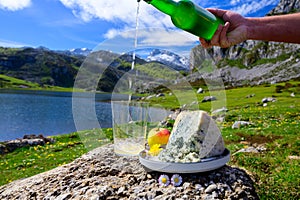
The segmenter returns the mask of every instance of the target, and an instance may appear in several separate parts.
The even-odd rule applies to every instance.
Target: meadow
[[[17,90],[27,90],[25,89],[32,90],[39,90],[55,91],[68,92],[72,92],[73,90],[73,88],[68,88],[56,86],[47,85],[43,85],[36,83],[19,79],[1,74],[0,75],[0,89]],[[81,91],[83,90],[77,89],[75,90],[77,91]]]
[[[299,134],[300,114],[300,81],[291,81],[286,83],[248,87],[233,88],[225,90],[226,100],[225,105],[228,110],[223,116],[223,121],[219,123],[220,128],[227,148],[231,151],[231,159],[229,165],[238,167],[244,169],[253,178],[258,195],[262,199],[300,199],[300,138]],[[0,178],[0,186],[18,179],[28,177],[51,169],[70,162],[79,157],[87,151],[103,144],[103,140],[92,140],[91,146],[87,147],[87,142],[82,140],[81,135],[91,135],[91,138],[97,134],[101,134],[110,141],[112,141],[112,128],[98,130],[91,130],[63,135],[54,136],[56,142],[42,146],[26,147],[4,155],[0,155],[0,171],[4,174]],[[179,107],[178,96],[172,95],[166,95],[163,97],[154,97],[149,100],[150,105],[163,107],[173,109]],[[192,109],[200,109],[212,112],[212,102],[205,102],[198,105]],[[233,123],[238,120],[251,122],[251,124],[237,129],[232,129]],[[210,91],[212,92],[196,95],[200,103],[204,96],[217,94],[220,91]],[[257,153],[251,152],[247,153],[238,151],[246,148],[253,147],[261,150]],[[271,97],[277,100],[274,102],[268,102],[266,106],[261,102],[264,97]],[[191,99],[190,93],[185,95],[183,91],[174,93],[182,93],[181,99]],[[219,104],[216,100],[215,105]],[[224,104],[223,100],[220,105]]]

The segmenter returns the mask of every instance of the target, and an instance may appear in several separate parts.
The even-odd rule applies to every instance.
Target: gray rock
[[[212,114],[216,114],[229,112],[228,111],[228,109],[226,107],[222,107],[222,108],[214,110],[213,112],[212,110]]]
[[[300,0],[281,0],[279,4],[273,9],[268,13],[272,15],[277,14],[284,14],[288,13],[292,11],[294,12],[296,11],[300,11]]]
[[[217,185],[215,184],[211,184],[213,185],[210,185],[206,188],[204,192],[207,193],[211,193],[217,189]]]
[[[291,97],[295,97],[295,93],[293,91],[290,95]]]
[[[93,194],[95,195],[90,196],[90,200],[99,200],[100,198],[101,197],[97,194]]]
[[[149,100],[153,98],[154,96],[155,95],[151,95],[147,97],[146,96],[146,100]]]
[[[24,135],[23,139],[19,139],[13,140],[5,141],[1,144],[0,145],[0,154],[3,154],[11,152],[19,148],[30,146],[44,145],[47,143],[51,143],[55,142],[54,139],[42,136],[43,135]]]
[[[205,92],[204,91],[202,88],[200,88],[197,90],[197,94],[201,94]]]
[[[164,97],[166,95],[162,93],[160,93],[155,96],[157,97]]]
[[[276,98],[271,97],[267,97],[262,99],[262,103],[275,102],[276,100]]]
[[[234,153],[234,154],[241,153],[260,153],[266,150],[266,148],[262,146],[255,147],[251,146],[250,147],[244,148],[241,149]]]
[[[28,178],[15,181],[0,187],[0,199],[47,199],[51,200],[62,199],[134,199],[211,199],[215,198],[222,199],[229,199],[232,197],[247,199],[259,199],[255,191],[253,182],[245,171],[234,167],[226,166],[210,172],[198,174],[185,174],[183,178],[184,182],[181,187],[175,187],[171,185],[164,187],[159,186],[157,180],[161,173],[157,172],[146,172],[143,167],[139,164],[137,157],[120,157],[115,155],[113,149],[113,145],[107,145],[99,148],[95,149],[72,162],[49,171]],[[125,166],[131,166],[132,170],[129,174],[116,173],[110,170],[111,166],[122,169]],[[94,168],[93,176],[87,176],[86,172],[92,171],[91,167]],[[209,192],[207,195],[204,191]]]
[[[57,200],[66,200],[71,198],[72,196],[72,194],[70,193],[65,193],[67,194],[62,194],[57,197]]]
[[[200,184],[196,184],[195,187],[195,189],[201,191],[199,192],[203,192],[205,188]]]
[[[205,96],[202,101],[204,104],[204,102],[208,102],[217,100],[217,98],[213,96]]]
[[[251,125],[253,123],[246,121],[235,121],[233,125],[232,124],[232,129],[238,129],[245,126]]]

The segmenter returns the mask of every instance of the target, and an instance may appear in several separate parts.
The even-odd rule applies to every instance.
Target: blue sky
[[[55,50],[62,50],[85,47],[90,49],[101,48],[111,49],[113,45],[118,46],[122,45],[119,39],[125,39],[126,43],[121,51],[127,51],[127,47],[132,46],[135,33],[134,28],[135,26],[137,5],[136,0],[0,0],[0,46],[18,47],[25,46],[37,47],[42,46]],[[174,28],[168,16],[163,14],[144,2],[141,2],[140,6],[139,23],[140,30],[139,35],[139,46],[146,43],[150,46],[161,42],[165,45],[172,44],[174,40],[170,40],[174,30],[178,36],[178,29]],[[279,0],[193,0],[204,8],[213,7],[232,10],[249,17],[258,17],[263,16],[271,9],[278,4]],[[178,47],[188,43],[193,44],[197,43],[197,38],[183,33],[179,33],[185,35],[176,40]],[[164,30],[168,34],[162,34]]]

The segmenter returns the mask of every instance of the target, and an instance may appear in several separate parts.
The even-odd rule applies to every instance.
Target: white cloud
[[[132,22],[134,18],[135,14],[136,6],[137,5],[136,0],[126,0],[110,1],[88,0],[90,1],[82,0],[60,0],[63,4],[64,5],[69,8],[72,9],[73,14],[79,17],[85,21],[89,21],[94,18],[97,18],[109,21],[121,20],[125,22],[128,21],[128,22]]]
[[[177,30],[176,31],[172,30],[158,29],[143,29],[145,30],[141,30],[139,35],[140,41],[140,46],[189,46],[193,44],[198,39],[197,37],[185,32]]]
[[[238,4],[242,1],[240,0],[231,0],[230,3],[230,5],[234,5],[233,6]]]
[[[104,37],[109,40],[119,36],[124,36],[130,32],[131,39],[135,36],[134,32],[136,20],[137,0],[88,0],[90,1],[82,0],[60,0],[63,5],[72,10],[73,14],[77,17],[86,22],[88,22],[94,19],[99,20],[104,20],[115,24],[119,28],[112,28],[107,31]],[[175,41],[176,45],[185,44],[185,38],[178,38],[174,39],[170,33],[166,34],[160,31],[156,33],[149,31],[149,29],[158,28],[162,30],[169,30],[174,28],[169,16],[162,13],[152,6],[142,1],[140,2],[139,23],[139,30],[144,29],[150,32],[139,33],[139,38],[140,42],[139,45],[148,44],[157,44],[161,45],[162,43],[172,45]],[[279,0],[254,0],[256,1],[248,0],[224,0],[224,4],[227,4],[226,8],[245,15],[253,13],[269,5],[274,5]],[[220,1],[210,0],[195,0],[195,2],[201,6],[206,5],[206,6],[213,5]],[[192,40],[196,41],[199,39],[195,36]]]
[[[197,45],[198,37],[186,32],[176,29],[154,28],[144,28],[138,30],[138,34],[137,47],[139,49],[157,48],[162,49],[180,49],[181,54],[187,54],[182,52],[184,51],[189,52],[191,48]],[[116,52],[128,52],[134,48],[135,40],[136,30],[129,27],[127,27],[122,30],[111,29],[107,33],[107,37],[109,37],[104,43],[100,45],[102,48]]]
[[[104,36],[105,38],[110,39],[114,38],[115,37],[121,33],[121,32],[126,31],[126,28],[122,30],[114,29],[109,29],[107,32]]]
[[[189,54],[190,50],[192,48],[198,44],[198,38],[192,35],[182,31],[170,29],[167,30],[162,28],[149,28],[145,29],[140,29],[138,32],[138,43],[137,47],[138,51],[156,48],[161,49],[165,49],[183,55]],[[115,37],[106,40],[102,43],[97,46],[96,50],[101,49],[112,51],[118,53],[130,52],[134,50],[135,36],[135,30],[132,29],[127,31],[122,32],[118,32]]]
[[[13,47],[18,48],[27,46],[31,46],[31,45],[20,43],[12,41],[5,40],[1,40],[0,38],[0,46],[3,47]]]
[[[137,7],[137,0],[113,0],[109,1],[89,0],[90,1],[82,0],[60,0],[62,4],[71,9],[74,15],[79,18],[87,22],[93,19],[99,19],[104,20],[115,23],[119,25],[121,21],[124,26],[119,29],[121,30],[109,30],[105,35],[108,39],[113,37],[121,31],[122,32],[135,27]],[[140,5],[139,20],[139,28],[152,27],[173,27],[169,16],[167,16],[159,12],[152,6],[142,1],[141,1]]]
[[[20,10],[30,6],[31,4],[31,0],[0,0],[0,8],[3,9],[7,10],[14,11]]]
[[[232,0],[231,3],[233,5],[237,5],[241,4],[240,6],[234,7],[233,6],[232,10],[239,13],[243,15],[247,15],[253,13],[254,13],[262,9],[267,6],[273,5],[277,5],[275,4],[279,2],[276,0],[270,0],[254,1],[250,1],[242,2],[239,0]]]

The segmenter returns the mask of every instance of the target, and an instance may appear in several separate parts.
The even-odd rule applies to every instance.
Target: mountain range
[[[158,49],[153,49],[152,51],[147,58],[146,61],[151,62],[149,61],[159,62],[168,66],[178,71],[189,71],[189,58],[175,54],[169,51]]]
[[[189,75],[186,79],[190,82],[197,82],[210,79],[212,80],[221,77],[223,82],[227,87],[249,85],[257,85],[265,83],[269,84],[274,83],[287,81],[293,79],[300,79],[300,44],[293,44],[277,42],[255,41],[249,40],[231,47],[227,49],[223,49],[216,47],[205,51],[200,45],[192,49],[191,56],[191,68],[196,72]],[[300,10],[300,0],[281,0],[278,5],[266,15],[275,15],[299,12]],[[203,60],[208,57],[214,59],[217,70],[208,73],[203,64]]]
[[[183,57],[167,51],[158,49],[154,49],[145,60],[136,56],[134,71],[132,67],[133,58],[131,54],[125,54],[121,55],[107,51],[94,51],[84,48],[75,49],[64,51],[54,51],[44,47],[34,48],[29,47],[19,48],[8,48],[0,47],[0,74],[44,85],[51,85],[65,87],[73,87],[76,79],[76,85],[89,90],[98,90],[108,92],[113,91],[117,84],[121,85],[128,88],[128,84],[121,80],[124,75],[139,73],[141,85],[138,86],[139,92],[144,92],[159,85],[168,82],[174,84],[186,81],[193,83],[201,82],[204,79],[214,79],[220,76],[226,86],[238,86],[280,82],[300,78],[300,45],[296,44],[256,41],[248,41],[227,49],[221,49],[216,47],[209,50],[204,50],[201,46],[197,46],[191,50],[190,58]],[[300,0],[281,0],[277,6],[268,15],[282,14],[300,11]],[[76,77],[82,66],[85,66],[84,75],[81,79],[77,80]],[[0,79],[0,87],[5,87],[4,81],[8,81]],[[211,68],[209,62],[213,60],[214,69]],[[96,85],[92,82],[98,81],[96,87],[91,85]]]
[[[92,51],[91,49],[85,48],[76,48],[72,49],[63,51],[57,51],[55,52],[60,53],[71,56],[83,56],[85,57],[89,55]]]

